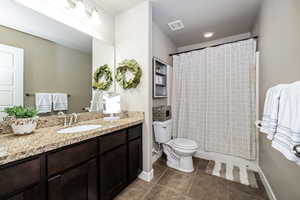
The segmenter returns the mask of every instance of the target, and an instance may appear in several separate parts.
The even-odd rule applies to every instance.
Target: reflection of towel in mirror
[[[47,113],[52,111],[52,94],[48,93],[36,93],[35,96],[36,109],[40,115],[42,113]]]
[[[63,93],[53,93],[53,110],[56,111],[61,111],[68,110],[68,98],[67,94]]]

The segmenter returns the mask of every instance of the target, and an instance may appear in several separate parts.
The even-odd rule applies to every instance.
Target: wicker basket
[[[153,107],[153,121],[165,121],[171,119],[171,106],[161,106],[157,107]]]

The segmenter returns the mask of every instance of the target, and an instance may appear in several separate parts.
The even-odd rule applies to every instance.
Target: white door
[[[3,111],[7,107],[18,105],[23,105],[23,70],[24,50],[22,49],[0,44],[0,111]],[[1,122],[6,115],[2,112],[0,112],[0,120]]]

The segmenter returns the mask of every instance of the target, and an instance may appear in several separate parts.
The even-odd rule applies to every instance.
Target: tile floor
[[[224,179],[206,174],[205,171],[208,161],[200,159],[194,159],[194,163],[195,171],[192,173],[184,173],[167,167],[164,159],[159,159],[154,165],[154,179],[149,183],[138,179],[126,188],[115,200],[269,200],[257,173],[256,175],[258,179],[259,189],[252,188],[241,184],[228,181]]]

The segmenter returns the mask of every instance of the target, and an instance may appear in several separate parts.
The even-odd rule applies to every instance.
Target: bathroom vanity
[[[121,120],[115,123],[111,123],[104,124],[102,128],[84,133],[79,133],[59,135],[57,132],[57,127],[38,129],[36,134],[13,139],[9,138],[3,139],[7,144],[16,145],[15,150],[11,150],[6,157],[0,157],[0,200],[7,200],[101,200],[111,200],[116,196],[129,184],[136,179],[138,175],[142,170],[142,118],[130,118]],[[32,142],[31,147],[21,147],[18,149],[16,143],[24,143],[28,144],[28,140]],[[100,123],[104,120],[99,119],[85,122],[86,123]],[[48,141],[49,134],[53,134],[54,140]]]

